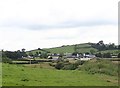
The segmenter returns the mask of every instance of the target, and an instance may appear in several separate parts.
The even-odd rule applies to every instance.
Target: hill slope
[[[65,52],[70,53],[71,53],[75,52],[75,48],[77,48],[76,51],[81,53],[90,52],[92,50],[96,52],[98,50],[94,48],[88,43],[83,43],[83,44],[69,45],[65,45],[67,46],[63,45],[65,46],[51,48],[45,49],[46,50],[52,53],[67,53]]]
[[[69,45],[65,45],[58,47],[48,48],[44,48],[39,50],[37,49],[29,51],[30,53],[31,51],[34,55],[36,52],[43,52],[56,53],[72,53],[76,51],[80,53],[85,53],[87,52],[92,53],[90,52],[96,53],[97,52],[106,53],[110,52],[109,53],[117,54],[120,53],[120,50],[116,49],[110,50],[106,50],[100,51],[96,48],[93,48],[91,44],[92,43],[84,43],[80,44]]]

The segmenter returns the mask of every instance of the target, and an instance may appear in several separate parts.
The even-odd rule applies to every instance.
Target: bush
[[[55,66],[57,64],[52,62],[48,64],[51,66]]]
[[[61,69],[64,67],[64,63],[60,62],[58,62],[55,66],[55,68],[60,70]]]
[[[66,70],[74,70],[78,67],[77,66],[76,64],[68,64],[70,65],[66,65],[61,69]]]
[[[83,65],[85,61],[81,60],[78,60],[74,63],[77,65]]]
[[[40,59],[41,58],[46,58],[47,60],[48,55],[47,57],[47,53],[41,53]]]
[[[69,63],[59,62],[55,65],[55,68],[61,70],[59,69],[68,70],[74,70],[78,68],[78,64],[74,63],[71,63],[67,62]],[[54,66],[52,64],[49,65]]]
[[[111,58],[112,57],[110,53],[104,53],[103,56],[105,58]]]
[[[120,52],[118,55],[118,58],[120,58]]]
[[[12,63],[12,60],[8,58],[4,57],[6,58],[2,58],[2,62],[5,63]]]
[[[103,57],[101,53],[96,53],[95,56],[98,57],[102,58]]]
[[[69,63],[69,60],[67,59],[64,60],[65,63]]]

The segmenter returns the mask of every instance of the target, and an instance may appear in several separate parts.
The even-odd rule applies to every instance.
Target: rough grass
[[[114,76],[118,76],[118,63],[116,63],[112,61],[106,59],[102,59],[98,60],[95,59],[88,61],[83,64],[85,65],[83,65],[78,69],[86,71],[89,73],[93,74],[97,73],[109,75]]]
[[[73,70],[60,70],[40,68],[39,66],[34,67],[30,65],[31,66],[26,65],[28,66],[21,65],[7,64],[3,64],[3,75],[2,79],[3,81],[2,82],[3,86],[117,86],[117,77],[104,75],[96,74],[95,75],[89,74],[83,71]]]

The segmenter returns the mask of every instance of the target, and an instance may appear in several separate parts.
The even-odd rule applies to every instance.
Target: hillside
[[[118,54],[120,51],[120,50],[116,49],[111,50],[113,49],[109,50],[102,50],[100,51],[96,48],[92,47],[92,45],[91,44],[93,43],[83,43],[81,44],[67,45],[65,45],[58,47],[49,48],[37,49],[29,51],[27,51],[27,53],[32,52],[34,54],[37,52],[46,53],[44,52],[55,53],[72,53],[76,51],[80,53],[84,53],[87,52],[92,53],[90,52],[96,53],[97,52],[106,53],[110,52],[108,53]]]
[[[83,44],[69,45],[64,45],[60,47],[48,48],[44,49],[52,53],[67,53],[65,52],[70,53],[76,52],[75,51],[75,47],[77,47],[76,51],[81,53],[90,52],[91,50],[96,51],[98,50],[94,48],[88,43],[83,43]]]
[[[38,49],[40,48],[37,49],[28,51],[25,53],[29,54],[30,52],[34,54],[37,52],[39,52],[43,53],[47,52],[50,53],[48,51],[44,49]]]

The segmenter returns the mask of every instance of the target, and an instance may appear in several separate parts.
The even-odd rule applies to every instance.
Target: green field
[[[2,85],[5,86],[117,86],[118,84],[118,78],[116,76],[112,76],[101,74],[88,74],[88,73],[84,71],[74,70],[57,70],[52,67],[49,66],[48,63],[44,64],[46,63],[41,64],[23,65],[7,64],[3,63],[2,67],[3,67]]]
[[[37,50],[34,50],[30,51],[34,54],[37,52],[43,52],[47,51],[51,53],[67,53],[65,52],[70,53],[76,52],[75,51],[74,47],[75,49],[75,45],[63,45],[63,46],[51,48],[45,48],[42,50],[46,50],[44,51],[35,49]],[[84,53],[89,52],[90,54],[91,50],[95,52],[100,52],[95,48],[94,48],[88,43],[84,43],[82,44],[76,44],[77,48],[78,46],[77,52]],[[99,51],[102,53],[109,53],[107,52],[114,54],[118,54],[120,51],[120,50],[114,49],[116,50],[109,50]],[[27,54],[29,53],[28,51]]]
[[[74,51],[75,45],[63,45],[65,46],[51,48],[45,48],[41,50],[36,50],[38,49],[34,50],[31,50],[31,51],[34,55],[36,52],[43,52],[47,51],[51,53],[67,53],[65,52],[69,53],[73,53]],[[77,48],[78,47],[80,48],[76,51],[83,53],[88,52],[86,51],[90,52],[90,50],[98,51],[97,50],[97,49],[91,47],[91,45],[87,43],[82,43],[84,44],[77,44]],[[27,51],[27,55],[29,52],[29,51]],[[43,50],[44,51],[42,51],[42,50]]]
[[[35,49],[36,50],[31,50],[26,52],[28,55],[31,51],[33,54],[36,54],[36,52],[40,52],[43,53],[48,52],[42,49],[41,50]]]
[[[74,51],[75,45],[67,45],[65,46],[52,48],[46,49],[44,49],[52,53],[67,53],[65,52],[69,53],[73,53],[75,50]],[[92,46],[87,43],[82,43],[84,44],[77,44],[76,46],[80,48],[76,50],[81,53],[90,52],[90,50],[98,51],[97,50],[97,49],[90,47]]]
[[[107,50],[103,51],[100,52],[104,53],[111,53],[115,55],[119,53],[120,53],[120,50]]]

